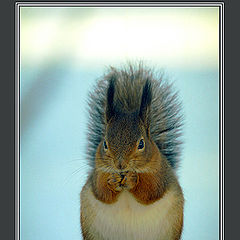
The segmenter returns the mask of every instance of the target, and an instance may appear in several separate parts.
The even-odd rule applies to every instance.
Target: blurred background
[[[187,240],[201,239],[210,240],[218,240],[219,203],[218,199],[219,143],[219,31],[219,11],[217,7],[181,7],[177,8],[157,7],[106,8],[84,7],[20,7],[20,175],[20,240],[77,240],[81,239],[80,226],[80,191],[85,182],[89,168],[85,159],[86,145],[86,132],[88,117],[86,105],[87,95],[97,79],[101,77],[109,65],[120,66],[128,61],[142,60],[151,67],[164,70],[180,96],[185,117],[184,136],[184,145],[180,168],[177,173],[186,198],[184,229],[182,239]]]

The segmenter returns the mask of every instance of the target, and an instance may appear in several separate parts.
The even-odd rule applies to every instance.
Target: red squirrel
[[[182,130],[182,119],[181,108],[176,93],[172,92],[172,87],[161,77],[155,77],[153,71],[140,64],[137,66],[129,65],[121,69],[111,67],[109,71],[99,82],[90,95],[89,102],[90,119],[88,137],[88,154],[91,170],[87,181],[81,192],[81,224],[83,239],[88,240],[171,240],[177,240],[181,238],[183,222],[184,197],[175,172],[177,166],[181,145],[180,137]]]

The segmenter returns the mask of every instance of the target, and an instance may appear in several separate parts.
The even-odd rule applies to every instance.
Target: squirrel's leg
[[[178,224],[176,224],[175,229],[175,236],[174,240],[180,240],[181,238],[182,231],[183,225],[183,213],[180,218],[180,220]]]
[[[108,204],[115,202],[117,199],[117,197],[122,189],[120,186],[121,180],[122,180],[120,175],[111,173],[96,171],[94,175],[93,173],[93,191],[96,198],[101,201],[105,203],[110,203]]]
[[[174,223],[173,232],[174,238],[172,239],[176,240],[180,240],[181,238],[182,231],[183,227],[183,202],[182,204],[180,203],[181,204],[176,204],[174,211],[176,215],[175,215],[176,217]],[[182,200],[178,201],[181,202],[181,201]]]
[[[83,213],[82,212],[81,210],[81,219],[80,217],[81,223],[82,235],[84,240],[92,240],[89,229],[88,222],[84,217]]]

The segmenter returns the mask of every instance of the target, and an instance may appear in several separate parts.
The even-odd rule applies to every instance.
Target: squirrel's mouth
[[[122,171],[124,172],[120,172],[120,175],[122,179],[126,176],[129,171]]]

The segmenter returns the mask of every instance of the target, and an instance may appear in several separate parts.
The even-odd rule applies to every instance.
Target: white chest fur
[[[95,212],[91,228],[97,233],[100,233],[104,240],[124,240],[122,239],[131,240],[150,240],[171,239],[171,225],[174,220],[171,214],[168,214],[174,204],[175,199],[176,197],[174,192],[170,191],[165,193],[164,197],[154,203],[149,205],[145,205],[138,203],[132,195],[128,192],[124,190],[119,197],[117,202],[113,204],[105,204],[95,198],[92,193],[88,195],[89,197],[88,201],[91,206],[94,206]]]

